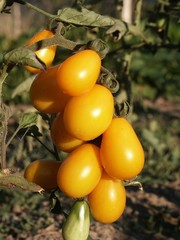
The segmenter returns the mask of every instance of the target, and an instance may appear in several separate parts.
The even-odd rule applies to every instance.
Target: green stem
[[[1,123],[0,121],[0,150],[1,166],[1,170],[6,169],[6,144],[7,128],[7,116],[6,107],[2,104],[0,107],[1,112],[0,119]]]
[[[125,88],[127,95],[127,100],[131,107],[132,105],[132,85],[131,80],[130,69],[129,71],[130,67],[131,61],[132,56],[130,52],[130,54],[126,53],[124,57],[124,80]]]
[[[49,13],[31,4],[22,0],[21,3],[22,4],[29,8],[34,10],[39,13],[47,17],[51,18],[55,18],[58,16]]]
[[[53,151],[44,144],[40,139],[35,136],[31,134],[29,135],[32,137],[36,140],[49,152],[55,157],[56,157],[56,155],[54,151]]]
[[[54,151],[54,155],[56,158],[56,160],[60,161],[61,160],[58,153],[57,147],[53,144]]]
[[[8,70],[8,66],[3,64],[0,70],[0,108],[2,105],[2,90],[3,84],[5,80],[8,75],[7,70]]]
[[[75,50],[78,46],[81,46],[81,44],[79,44],[70,40],[66,39],[61,35],[56,35],[50,39],[45,39],[41,42],[42,44],[41,43],[41,48],[45,48],[49,46],[50,45],[56,45],[61,47],[64,48],[71,50]],[[35,43],[27,47],[29,49],[33,51],[36,51],[37,49],[37,43]]]
[[[1,168],[2,170],[6,168],[6,145],[7,127],[8,115],[6,107],[3,102],[2,96],[2,92],[3,84],[5,80],[8,75],[8,65],[3,64],[0,70],[0,148]]]
[[[20,127],[18,126],[15,131],[10,138],[6,144],[6,150],[7,148],[10,144],[20,129]]]
[[[134,19],[135,25],[137,25],[138,26],[140,22],[141,18],[141,14],[142,4],[142,0],[136,0],[135,6],[136,4],[135,9],[135,21]]]

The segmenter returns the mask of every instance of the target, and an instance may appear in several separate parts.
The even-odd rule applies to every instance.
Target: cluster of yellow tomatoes
[[[65,60],[60,64],[41,72],[37,75],[30,88],[30,99],[33,106],[41,112],[49,114],[56,114],[51,126],[51,137],[54,144],[60,150],[68,153],[67,157],[61,162],[54,160],[37,160],[31,163],[25,170],[24,176],[28,180],[36,183],[43,187],[47,192],[57,187],[67,196],[78,199],[85,198],[90,206],[91,213],[96,220],[105,223],[110,223],[116,221],[122,214],[125,208],[126,202],[126,192],[123,184],[123,180],[128,180],[137,176],[141,171],[144,165],[144,152],[141,144],[137,136],[132,127],[126,119],[122,117],[114,117],[114,99],[112,93],[105,87],[97,83],[98,78],[101,70],[101,59],[97,52],[89,49],[86,49],[76,53]],[[98,138],[100,144],[95,143]]]

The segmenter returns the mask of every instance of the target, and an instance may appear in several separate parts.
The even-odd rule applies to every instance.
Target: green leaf
[[[121,102],[123,103],[115,102],[115,112],[117,116],[126,117],[129,113],[130,112],[130,108],[131,108],[128,102],[126,101]]]
[[[43,135],[42,134],[39,130],[39,128],[35,125],[34,125],[30,127],[26,135],[29,136],[33,136],[31,135],[38,137],[42,137]]]
[[[23,189],[34,192],[39,192],[39,193],[43,192],[43,190],[40,186],[28,181],[23,177],[17,174],[12,174],[8,175],[6,174],[0,173],[0,188],[13,188],[15,187]]]
[[[31,113],[24,113],[22,117],[20,118],[19,123],[19,129],[22,128],[27,128],[32,126],[36,124],[37,118],[37,113],[33,112],[29,112]]]
[[[12,93],[11,97],[13,98],[18,95],[20,95],[24,92],[29,92],[30,87],[35,77],[35,75],[32,75],[32,76],[28,78],[16,87],[12,92]]]
[[[54,192],[52,192],[50,196],[50,209],[51,213],[55,214],[59,214],[62,213],[62,209],[60,199],[60,195],[59,197],[56,191]]]
[[[151,131],[145,128],[145,129],[142,130],[142,135],[145,140],[158,152],[161,152],[161,149],[159,139],[155,136],[154,132]]]
[[[96,27],[104,27],[111,26],[114,24],[114,20],[110,17],[101,15],[82,7],[80,9],[72,8],[67,8],[61,9],[59,10],[57,15],[59,16],[60,20],[65,22],[77,25],[87,26]]]
[[[137,26],[123,22],[123,21],[115,19],[114,21],[114,25],[109,28],[106,33],[109,34],[114,34],[116,36],[116,40],[118,40],[122,38],[122,37],[128,33],[130,33],[135,36],[137,36],[144,40],[146,43],[147,41],[143,33]]]
[[[128,24],[128,29],[131,34],[135,36],[139,37],[144,40],[144,42],[148,43],[148,42],[145,36],[141,30],[136,26],[134,25]]]
[[[122,38],[128,31],[127,24],[126,25],[123,21],[119,20],[115,20],[113,26],[112,26],[108,29],[106,33],[109,34],[113,34],[111,35],[115,34],[116,36],[116,40],[118,40]]]
[[[43,70],[45,69],[45,64],[41,61],[40,60],[32,50],[22,47],[18,47],[20,48],[13,49],[13,50],[9,52],[4,55],[4,61],[9,64],[17,64],[26,65],[37,68]]]

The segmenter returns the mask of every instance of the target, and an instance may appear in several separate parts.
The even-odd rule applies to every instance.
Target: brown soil
[[[90,234],[93,239],[98,240],[168,240],[178,240],[178,236],[180,236],[180,210],[179,206],[180,200],[180,181],[176,181],[165,185],[161,184],[162,185],[144,186],[144,191],[140,191],[134,187],[127,187],[127,206],[125,211],[122,217],[116,222],[112,224],[102,224],[94,221],[91,223],[91,227]],[[62,215],[55,217],[51,225],[44,229],[38,231],[36,235],[32,236],[28,236],[24,239],[31,240],[63,240],[61,233],[59,230],[62,223],[63,217]],[[6,240],[12,240],[13,238],[7,236]]]

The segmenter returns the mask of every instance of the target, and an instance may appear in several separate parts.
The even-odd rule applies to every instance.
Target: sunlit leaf
[[[30,127],[36,124],[37,118],[37,113],[33,112],[28,112],[30,113],[24,113],[20,119],[19,122],[19,128],[25,128]]]
[[[61,21],[67,22],[72,24],[79,25],[95,27],[104,27],[111,26],[114,24],[114,20],[110,17],[101,15],[82,7],[80,9],[72,8],[67,8],[61,9],[58,11],[58,15]]]
[[[40,186],[28,181],[23,177],[19,175],[15,174],[5,175],[7,174],[0,174],[0,188],[14,188],[14,187],[23,189],[34,192],[39,192],[39,193],[43,192],[43,190]]]
[[[14,64],[27,65],[33,67],[35,67],[39,69],[45,69],[45,64],[38,59],[35,53],[31,50],[23,47],[18,47],[20,48],[13,49],[13,50],[9,52],[4,55],[4,61],[9,64]]]

